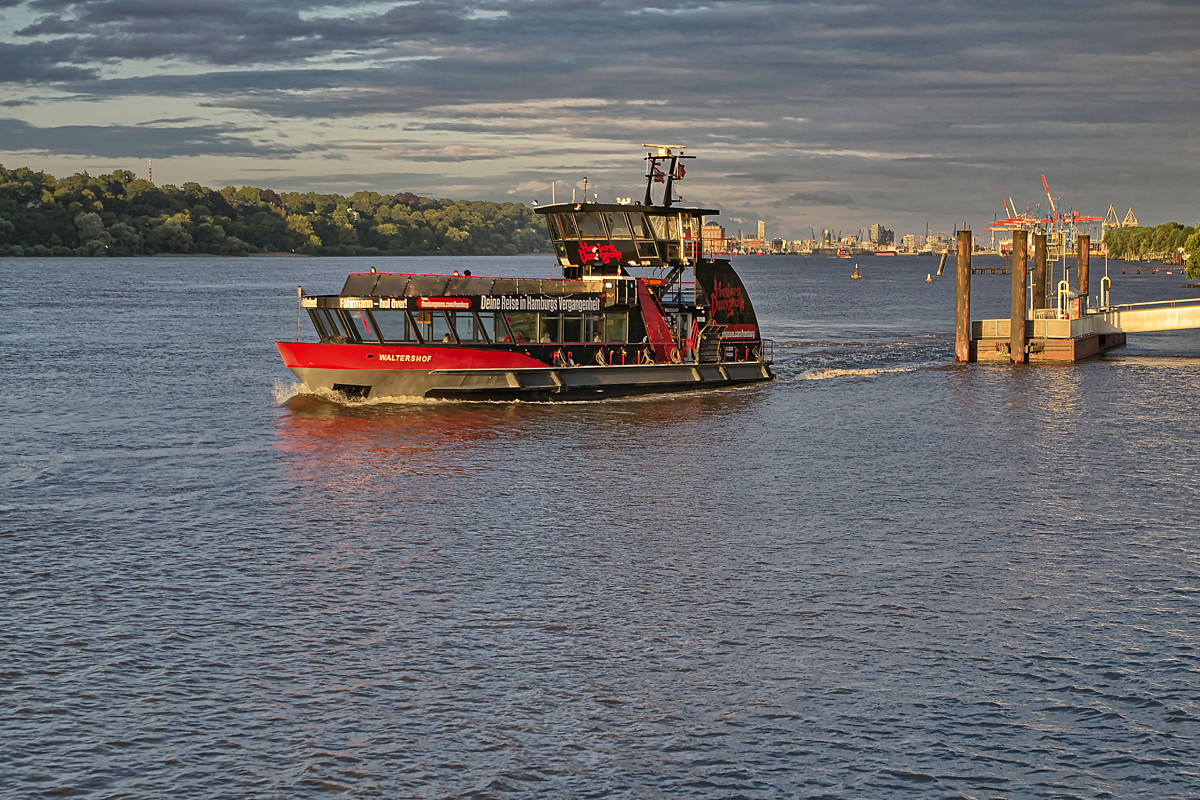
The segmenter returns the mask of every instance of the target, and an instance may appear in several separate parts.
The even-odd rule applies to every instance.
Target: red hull
[[[523,353],[504,350],[489,350],[452,346],[424,346],[418,345],[380,346],[353,344],[330,344],[295,342],[275,342],[286,366],[291,369],[380,370],[494,369],[517,369],[544,368],[548,365]]]

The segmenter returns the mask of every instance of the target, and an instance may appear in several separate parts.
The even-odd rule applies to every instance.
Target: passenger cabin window
[[[538,332],[538,314],[530,312],[513,312],[506,317],[511,333],[511,343],[522,344],[539,341]]]
[[[580,342],[584,341],[583,336],[582,315],[564,315],[561,322],[562,328],[562,342]]]
[[[609,313],[604,316],[604,340],[608,342],[624,342],[628,341],[628,322],[627,315],[623,313]]]
[[[598,342],[603,341],[603,316],[599,314],[589,313],[583,314],[583,335],[581,341],[590,342]]]
[[[424,343],[440,343],[449,331],[444,315],[441,311],[429,310],[418,310],[413,313],[416,332]]]
[[[403,310],[387,309],[374,310],[372,315],[384,341],[397,342],[414,342],[418,340],[407,313]]]
[[[379,338],[375,328],[368,317],[369,312],[364,309],[359,309],[348,312],[351,320],[354,325],[360,339],[367,342],[374,341],[378,341]]]
[[[320,323],[317,327],[324,329],[321,335],[323,339],[340,339],[352,342],[357,341],[358,337],[353,325],[347,322],[341,311],[329,309],[315,309],[314,321],[319,319]]]
[[[479,343],[489,341],[483,334],[483,329],[477,322],[474,313],[469,311],[448,312],[460,342],[467,343]]]
[[[540,336],[539,341],[543,343],[558,343],[563,341],[560,319],[558,315],[542,315],[540,318]]]
[[[431,311],[432,321],[432,335],[427,341],[435,343],[450,343],[454,342],[454,336],[452,332],[445,313],[440,311]]]
[[[326,325],[326,321],[323,310],[310,308],[308,313],[315,329],[320,339],[323,340],[330,338],[332,334],[328,329]]]
[[[491,313],[482,313],[478,314],[478,319],[481,325],[480,329],[490,342],[499,342],[505,339],[508,334],[502,314],[498,312]]]

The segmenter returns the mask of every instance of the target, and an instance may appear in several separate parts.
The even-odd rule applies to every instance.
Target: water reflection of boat
[[[338,295],[298,297],[319,335],[319,342],[276,342],[285,364],[311,393],[336,392],[354,398],[406,396],[519,399],[566,399],[705,389],[772,379],[770,340],[763,340],[748,293],[729,260],[705,257],[700,247],[703,218],[718,211],[673,205],[673,182],[684,178],[682,147],[648,145],[645,200],[640,203],[569,202],[537,207],[546,217],[563,277],[556,279],[513,279],[453,274],[351,273]],[[655,183],[665,184],[661,202],[651,201]]]

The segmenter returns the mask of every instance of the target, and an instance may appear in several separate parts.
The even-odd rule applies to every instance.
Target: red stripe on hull
[[[546,368],[546,364],[522,353],[504,350],[488,350],[455,346],[383,346],[348,344],[330,344],[295,342],[275,342],[287,368],[368,370],[509,369]]]

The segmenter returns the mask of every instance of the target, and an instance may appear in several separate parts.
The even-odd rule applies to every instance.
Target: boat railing
[[[696,299],[696,293],[693,285],[686,285],[675,288],[664,293],[660,300],[664,306],[675,307],[691,307],[695,305]]]
[[[668,263],[693,262],[699,259],[702,245],[702,240],[690,237],[682,237],[681,239],[666,241],[667,259]]]
[[[774,341],[762,340],[742,343],[726,341],[722,343],[718,363],[735,363],[756,362],[773,363]]]

